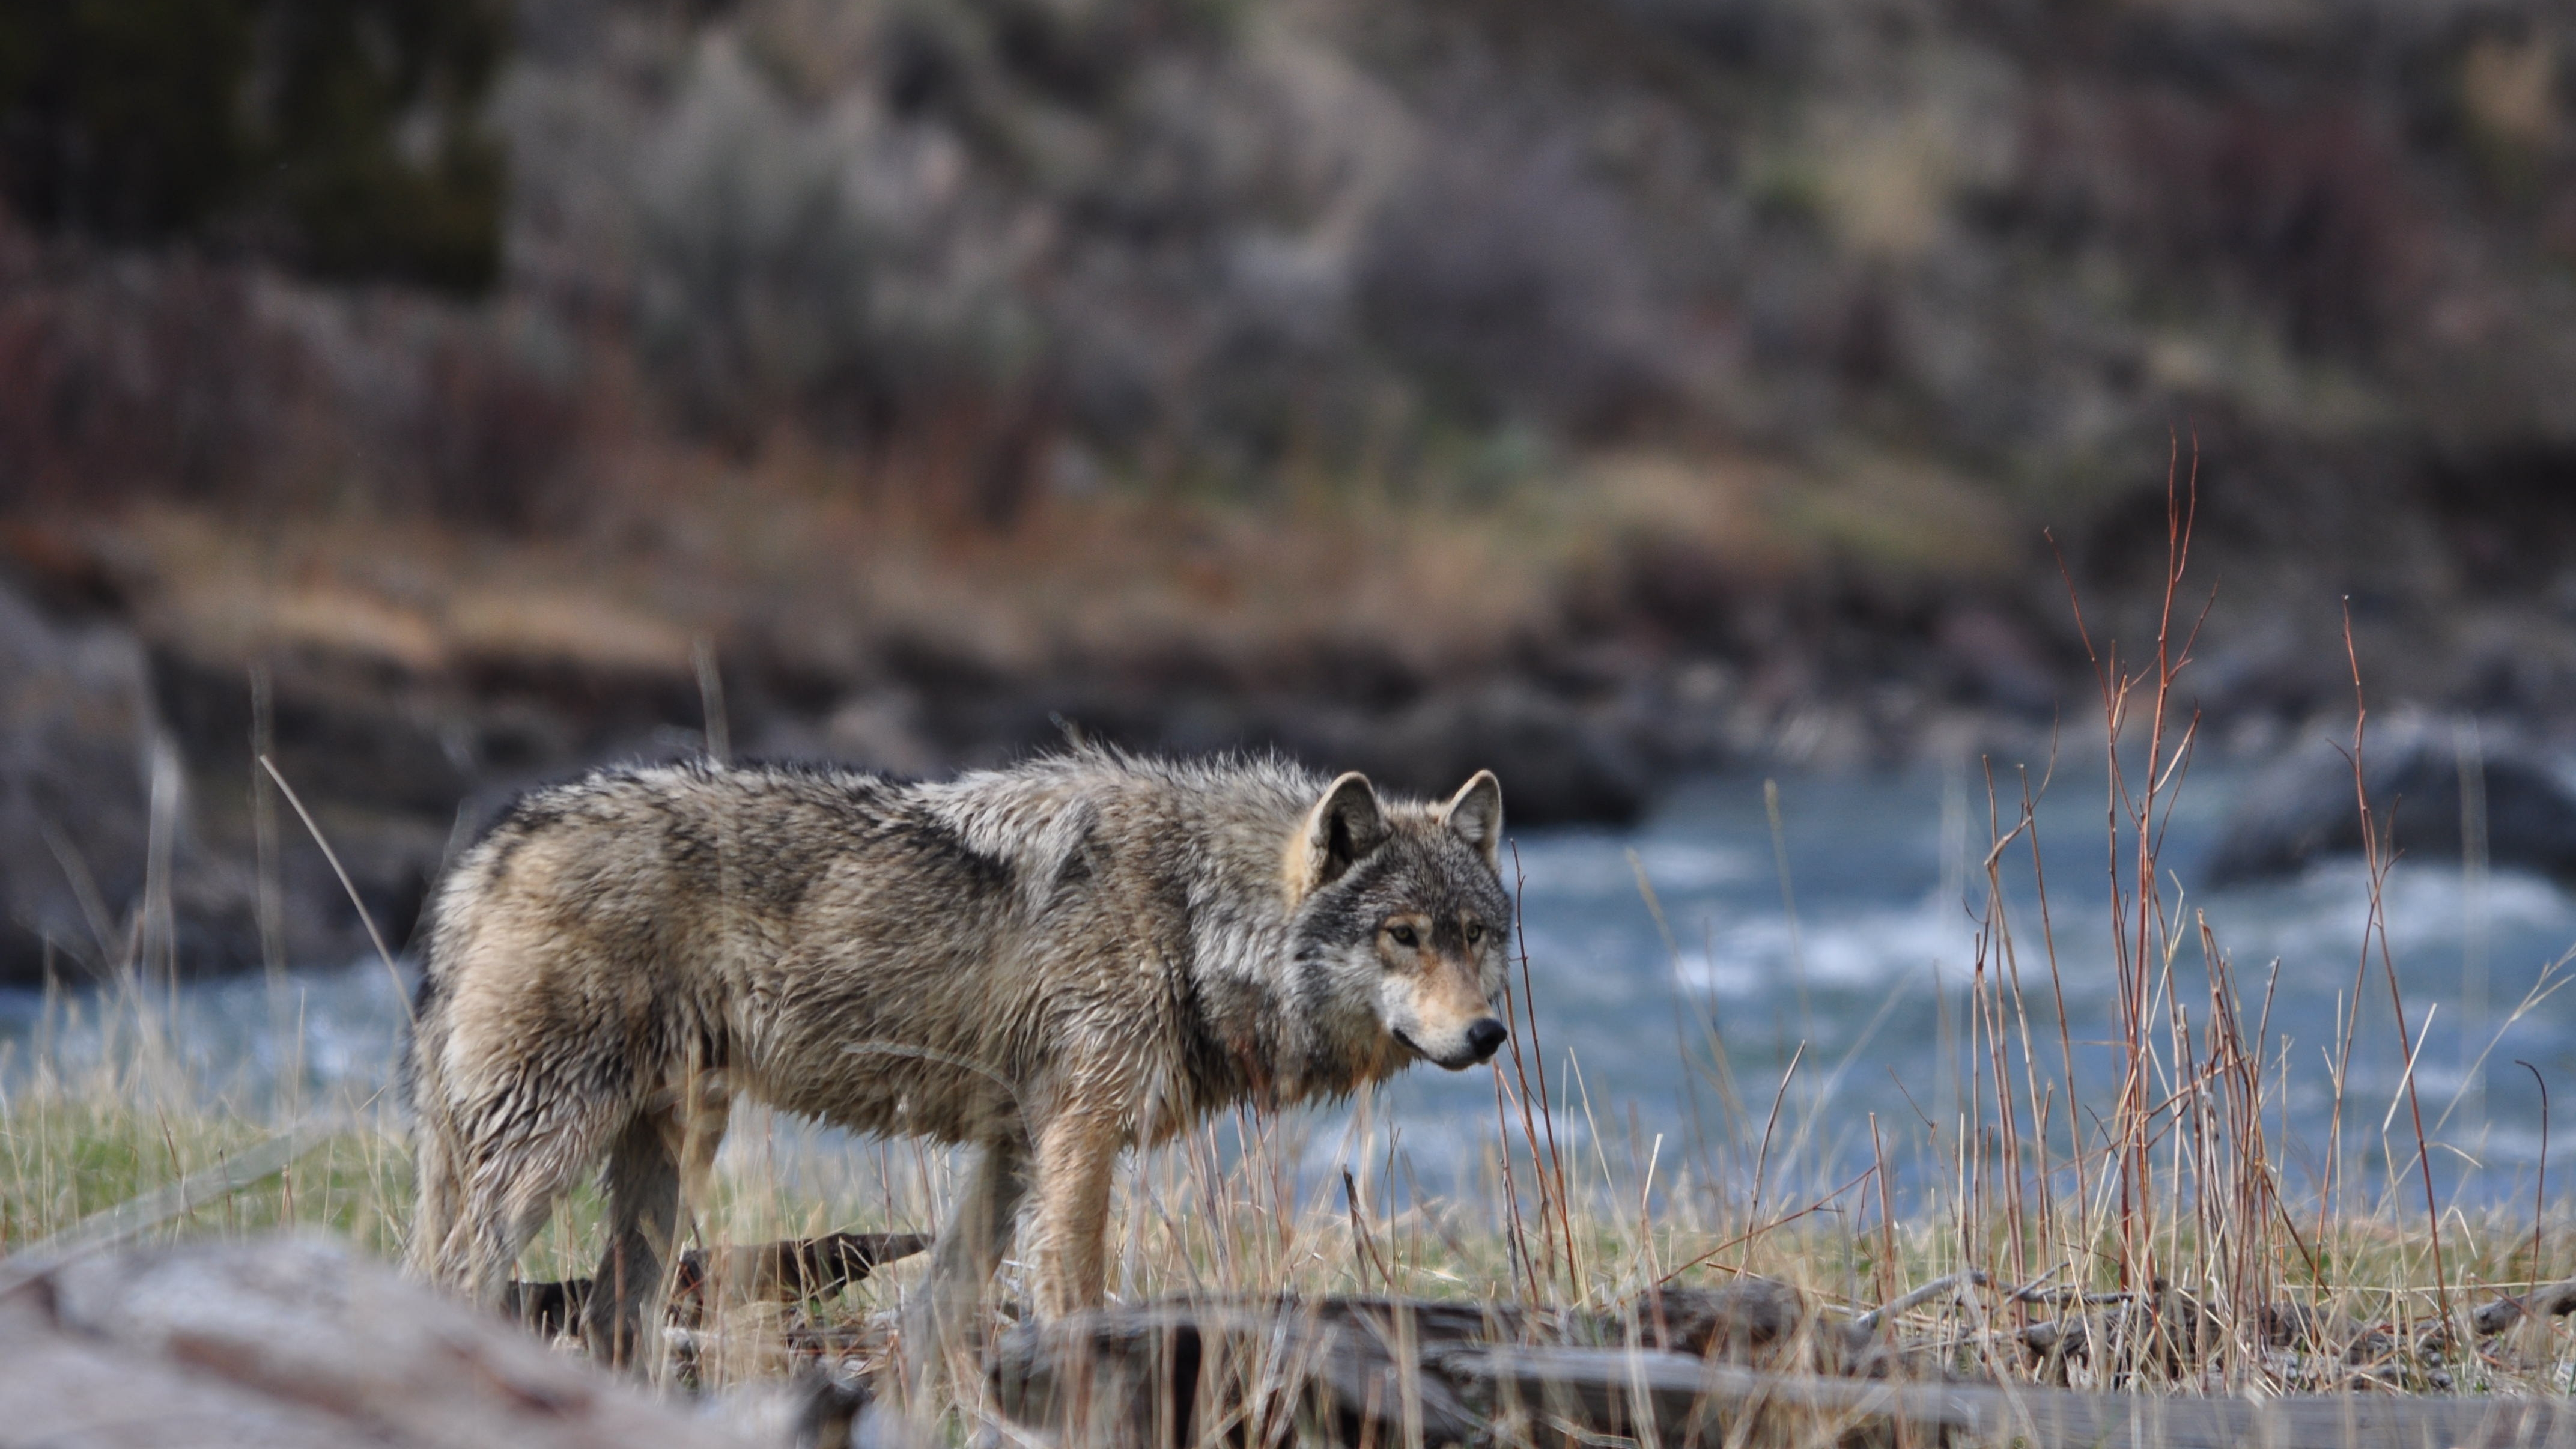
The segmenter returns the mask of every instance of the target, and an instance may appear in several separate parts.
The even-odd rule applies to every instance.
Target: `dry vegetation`
[[[908,510],[874,508],[791,479],[756,475],[719,482],[702,502],[614,511],[589,538],[504,544],[364,518],[298,520],[250,538],[201,514],[163,510],[138,518],[126,536],[153,584],[152,614],[187,617],[190,637],[218,656],[300,649],[357,656],[428,675],[485,660],[658,673],[686,667],[693,638],[706,634],[838,675],[896,643],[1006,674],[1043,671],[1063,657],[1129,661],[1174,653],[1226,660],[1274,659],[1374,633],[1369,620],[1393,614],[1420,622],[1400,643],[1434,654],[1493,650],[1546,609],[1522,558],[1558,545],[1525,520],[1439,521],[1427,510],[1388,505],[1311,517],[1292,529],[1277,518],[1120,497],[1061,502],[1042,528],[998,538],[957,530]]]
[[[2523,1211],[2448,1212],[2434,1234],[2406,1180],[2346,1185],[2329,1200],[2293,1190],[2258,1122],[2293,1067],[2255,1068],[2235,1033],[2261,1003],[2237,1001],[2221,960],[2201,996],[2190,958],[2158,946],[2144,1065],[2154,1083],[2148,1107],[2125,1117],[2116,1101],[2077,1104],[2088,1126],[2082,1153],[2071,1151],[2045,991],[2023,997],[2000,950],[1977,995],[1979,1030],[1962,1131],[1922,1134],[1911,1124],[1872,1122],[1882,1156],[1856,1177],[1832,1184],[1812,1126],[1758,1087],[1727,1158],[1759,1161],[1755,1182],[1657,1143],[1643,1153],[1593,1123],[1578,1061],[1558,1060],[1542,1094],[1545,1005],[1496,1072],[1497,1129],[1453,1198],[1404,1193],[1395,1145],[1362,1102],[1353,1120],[1225,1118],[1130,1169],[1119,1193],[1117,1299],[1219,1302],[1346,1294],[1539,1304],[1653,1332],[1647,1294],[1764,1278],[1791,1285],[1814,1310],[1801,1341],[1760,1346],[1755,1362],[1789,1369],[1850,1363],[1846,1324],[1875,1328],[1908,1371],[2090,1387],[2260,1394],[2357,1386],[2404,1392],[2558,1392],[2571,1348],[2558,1324],[2492,1337],[2473,1327],[2472,1311],[2564,1270],[2563,1209],[2536,1228]],[[342,1234],[373,1253],[394,1252],[410,1205],[407,1148],[385,1101],[256,1101],[214,1090],[174,1059],[148,993],[60,1002],[48,1035],[19,1044],[0,1132],[0,1231],[13,1252],[260,1142],[290,1118],[338,1126],[280,1175],[171,1219],[154,1236],[244,1235],[290,1224]],[[949,1161],[908,1143],[853,1145],[782,1120],[740,1122],[701,1240],[736,1243],[931,1224],[952,1186]],[[684,1336],[689,1377],[708,1388],[810,1368],[864,1369],[885,1349],[885,1311],[920,1270],[914,1259],[824,1304],[745,1307]],[[583,1193],[560,1214],[523,1265],[530,1279],[586,1274],[598,1203]],[[1917,1164],[1892,1188],[1878,1172],[1902,1157]]]
[[[1990,873],[1958,1093],[1948,1123],[1868,1122],[1872,1159],[1842,1182],[1815,1129],[1829,1102],[1794,1105],[1789,1084],[1736,1081],[1715,1036],[1699,1044],[1727,1121],[1711,1161],[1602,1130],[1576,1060],[1549,1056],[1546,1010],[1525,967],[1513,994],[1520,1031],[1494,1073],[1495,1128],[1452,1198],[1407,1191],[1398,1145],[1362,1100],[1351,1117],[1223,1118],[1132,1166],[1120,1186],[1118,1300],[1210,1303],[1355,1293],[1536,1305],[1655,1336],[1659,1293],[1762,1278],[1789,1285],[1809,1311],[1787,1341],[1724,1349],[1773,1367],[1853,1367],[2099,1388],[2255,1395],[2361,1387],[2394,1392],[2559,1392],[2569,1348],[2553,1307],[2535,1298],[2531,1322],[2494,1306],[2567,1268],[2563,1214],[2435,1208],[2416,1161],[2390,1160],[2375,1178],[2339,1141],[2321,1145],[2327,1180],[2299,1187],[2285,1169],[2279,1105],[2307,1073],[2271,1030],[2268,997],[2241,979],[2206,925],[2171,906],[2155,860],[2160,823],[2185,775],[2193,729],[2169,711],[2171,683],[2189,655],[2190,619],[2178,613],[2143,665],[2102,655],[2109,732],[2147,751],[2107,756],[2121,1013],[2113,1043],[2075,1043],[2055,1005],[2056,944],[2046,915],[2009,911],[1999,862],[2033,846],[2032,781],[1996,781]],[[399,1241],[409,1189],[397,1115],[387,1102],[230,1098],[183,1065],[165,1030],[168,1001],[130,975],[122,991],[50,1002],[43,1034],[14,1045],[0,1154],[0,1236],[20,1250],[138,1193],[218,1162],[291,1118],[340,1126],[280,1175],[177,1216],[154,1232],[241,1234],[288,1223],[328,1228],[380,1253]],[[951,1188],[949,1161],[910,1143],[849,1144],[794,1123],[742,1122],[699,1239],[734,1243],[929,1224]],[[814,1364],[861,1369],[886,1349],[886,1307],[920,1269],[917,1259],[825,1303],[741,1308],[680,1335],[688,1377],[709,1388]],[[531,1279],[581,1274],[597,1203],[584,1198],[559,1215],[524,1267]],[[2075,1054],[2108,1046],[2125,1068],[2107,1100],[2075,1100]],[[2340,1105],[2349,1027],[2322,1068]],[[2386,963],[2365,953],[2355,990],[2379,988]],[[2179,582],[2188,532],[2177,518],[2171,577]]]

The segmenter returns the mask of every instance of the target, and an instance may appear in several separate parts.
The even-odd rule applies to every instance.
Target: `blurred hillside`
[[[0,449],[9,576],[62,628],[132,628],[217,840],[263,730],[290,774],[385,838],[388,907],[444,845],[456,800],[611,751],[692,746],[720,698],[731,745],[941,770],[1082,732],[1172,748],[1275,743],[1428,790],[1500,762],[1522,819],[1619,816],[1671,771],[1745,759],[1847,764],[2037,735],[2092,696],[2047,528],[2103,628],[2134,638],[2161,559],[2167,459],[2202,459],[2197,579],[2224,579],[2193,686],[2215,722],[2249,748],[2350,699],[2337,636],[2347,596],[2378,697],[2576,723],[2576,19],[2541,0],[528,0],[180,0],[97,6],[0,5]]]

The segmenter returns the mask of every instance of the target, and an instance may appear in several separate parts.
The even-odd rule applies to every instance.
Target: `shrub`
[[[392,277],[460,290],[483,289],[497,279],[506,176],[501,144],[481,128],[479,109],[508,46],[508,16],[499,0],[14,0],[0,7],[0,197],[38,229],[125,244],[197,238],[253,246],[327,275]]]

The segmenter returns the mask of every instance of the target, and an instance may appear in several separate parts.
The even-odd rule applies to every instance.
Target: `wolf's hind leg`
[[[930,1269],[904,1316],[905,1340],[931,1348],[962,1342],[966,1326],[972,1323],[984,1288],[999,1265],[1009,1245],[1020,1205],[1026,1196],[1027,1146],[1015,1135],[989,1142],[983,1149],[974,1173],[937,1240]]]
[[[430,1283],[484,1306],[498,1305],[520,1255],[547,1221],[556,1202],[597,1155],[601,1134],[590,1122],[560,1122],[544,1133],[521,1130],[476,1135],[454,1115],[442,1123],[446,1135],[424,1150],[428,1180],[410,1254],[416,1270]]]
[[[581,1325],[586,1346],[595,1357],[618,1366],[656,1363],[670,1267],[675,1260],[682,1199],[684,1156],[695,1158],[676,1112],[649,1112],[636,1115],[612,1142],[605,1177],[608,1237]]]
[[[434,1011],[415,1042],[412,1087],[420,1197],[408,1258],[417,1277],[487,1308],[499,1305],[520,1256],[566,1191],[597,1163],[612,1136],[636,1109],[631,1098],[599,1090],[605,1060],[623,1060],[623,1043],[587,1038],[565,1023],[548,1019],[517,1020],[460,1051]]]

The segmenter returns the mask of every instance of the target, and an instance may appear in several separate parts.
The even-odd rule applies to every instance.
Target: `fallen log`
[[[2140,1446],[2144,1449],[2225,1449],[2252,1444],[2330,1449],[2414,1449],[2450,1445],[2576,1445],[2576,1414],[2563,1404],[2535,1399],[2420,1398],[2381,1394],[2287,1396],[2257,1399],[2135,1393],[2094,1393],[1993,1384],[1933,1383],[1775,1375],[1650,1351],[1495,1346],[1440,1349],[1424,1366],[1448,1379],[1464,1402],[1486,1412],[1513,1402],[1545,1404],[1586,1433],[1634,1435],[1674,1443],[1740,1443],[1753,1416],[1795,1413],[1869,1439],[1958,1443],[2019,1443],[2034,1446]]]
[[[1276,1443],[1290,1427],[1334,1444],[1467,1443],[1482,1426],[1445,1381],[1418,1371],[1422,1347],[1477,1342],[1517,1331],[1520,1311],[1502,1306],[1490,1323],[1478,1305],[1332,1297],[1307,1303],[1176,1303],[1088,1313],[1016,1328],[997,1340],[989,1374],[994,1401],[1008,1419],[1057,1435],[1060,1443],[1104,1446],[1197,1444],[1206,1424],[1234,1423],[1249,1443]]]
[[[1618,1328],[1619,1315],[1537,1317],[1519,1309],[1370,1299],[1327,1299],[1304,1303],[1168,1303],[1078,1315],[1005,1333],[993,1347],[990,1401],[1008,1418],[1066,1444],[1185,1446],[1220,1424],[1256,1443],[1287,1434],[1333,1445],[1556,1442],[1621,1438],[1675,1446],[1788,1441],[1852,1445],[2015,1442],[2036,1447],[2130,1445],[2172,1449],[2260,1444],[2341,1449],[2419,1449],[2440,1445],[2576,1445],[2576,1409],[2546,1400],[2327,1394],[2250,1399],[2119,1393],[1908,1377],[1892,1358],[1864,1360],[1875,1377],[1787,1373],[1648,1345],[1570,1346],[1560,1340]],[[1744,1337],[1722,1329],[1700,1339],[1721,1348]]]
[[[2475,1310],[2471,1317],[2473,1329],[2483,1337],[2504,1332],[2527,1318],[2565,1316],[2576,1311],[2576,1278],[2538,1286],[2524,1295],[2503,1297]]]
[[[711,1295],[718,1301],[796,1303],[827,1297],[867,1278],[877,1266],[926,1251],[932,1240],[927,1235],[900,1233],[836,1233],[813,1238],[715,1250],[685,1250],[675,1271],[669,1307],[672,1322],[685,1327],[702,1322]],[[513,1281],[505,1286],[502,1306],[505,1314],[550,1339],[576,1330],[595,1285],[592,1277],[554,1281]]]

